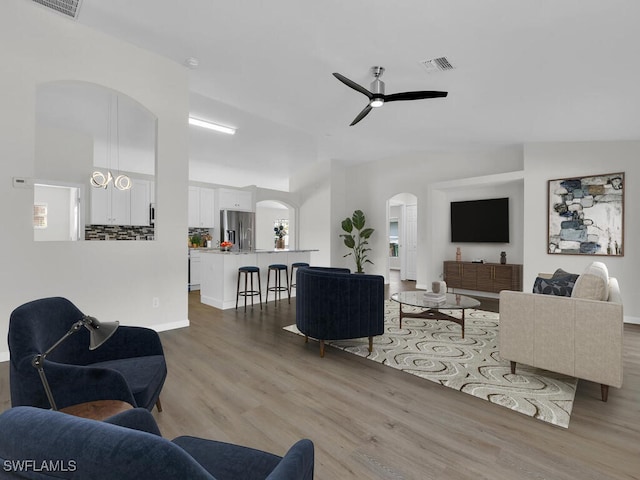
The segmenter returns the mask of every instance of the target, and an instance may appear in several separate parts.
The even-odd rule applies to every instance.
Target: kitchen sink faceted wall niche
[[[76,186],[80,197],[75,205],[71,202],[67,209],[47,207],[60,204],[58,200],[46,197],[47,192],[56,192],[54,188],[39,188],[34,200],[34,240],[155,240],[155,174],[156,152],[156,118],[149,111],[127,96],[99,85],[83,82],[60,81],[41,84],[38,88],[36,99],[36,149],[34,173],[38,184],[55,186],[60,184]],[[90,181],[97,171],[104,184],[97,189]],[[70,223],[78,233],[67,234],[69,228],[65,223]],[[121,188],[123,181],[132,188]],[[64,221],[65,225],[56,229]]]

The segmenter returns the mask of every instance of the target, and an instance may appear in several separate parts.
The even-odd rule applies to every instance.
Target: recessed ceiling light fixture
[[[230,135],[234,135],[236,132],[236,128],[221,125],[206,121],[194,118],[195,117],[189,117],[189,124],[196,126],[209,129]]]

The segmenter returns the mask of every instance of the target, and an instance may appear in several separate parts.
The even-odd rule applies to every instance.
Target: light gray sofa
[[[501,291],[500,296],[500,355],[502,359],[511,361],[511,373],[515,373],[516,362],[594,382],[600,383],[602,400],[607,401],[609,386],[621,388],[623,375],[623,304],[617,279],[609,276],[605,265],[600,262],[593,262],[577,279],[571,297],[509,291]]]

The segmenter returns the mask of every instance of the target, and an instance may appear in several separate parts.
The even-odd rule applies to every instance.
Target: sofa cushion
[[[533,293],[537,294],[541,294],[561,296],[565,296],[570,297],[576,281],[573,276],[569,275],[570,276],[563,276],[555,278],[547,278],[537,277],[534,283],[533,289]]]
[[[608,270],[605,264],[601,262],[592,262],[578,278],[573,289],[571,296],[577,298],[604,301],[608,300],[609,292],[609,279]]]

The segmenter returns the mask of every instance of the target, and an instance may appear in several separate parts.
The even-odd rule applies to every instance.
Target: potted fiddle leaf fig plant
[[[369,238],[374,231],[374,228],[365,228],[366,219],[364,213],[360,210],[355,210],[351,218],[348,217],[342,221],[341,226],[345,234],[340,234],[340,237],[343,237],[345,246],[353,251],[343,255],[346,257],[353,254],[356,263],[357,273],[364,273],[363,267],[365,263],[374,264],[367,257],[367,252],[371,250],[367,247]]]

